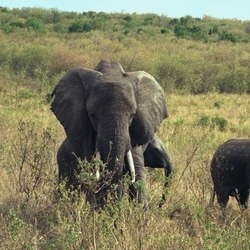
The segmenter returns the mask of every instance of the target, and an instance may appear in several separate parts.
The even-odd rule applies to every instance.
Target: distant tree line
[[[33,89],[49,88],[69,69],[73,67],[81,67],[94,68],[99,61],[103,59],[113,61],[119,61],[126,71],[144,70],[153,75],[166,91],[179,91],[197,94],[211,92],[246,93],[250,93],[250,53],[249,49],[250,33],[250,21],[246,21],[218,19],[206,16],[202,18],[196,18],[189,16],[178,18],[171,18],[150,13],[146,14],[109,13],[88,11],[82,13],[70,12],[61,12],[55,9],[48,10],[37,8],[9,9],[0,6],[0,70],[2,78],[11,77],[21,79]]]
[[[61,12],[55,9],[28,8],[16,9],[9,9],[4,7],[0,7],[1,30],[7,33],[12,33],[21,29],[26,29],[40,33],[50,32],[63,33],[86,33],[94,31],[100,31],[110,36],[125,37],[134,36],[132,37],[143,35],[153,39],[156,35],[175,37],[179,39],[188,39],[206,42],[229,41],[233,43],[243,42],[245,43],[250,41],[250,21],[242,21],[234,19],[218,19],[207,16],[200,18],[196,18],[191,16],[187,16],[179,18],[172,18],[151,13],[145,14],[109,13],[89,11],[80,13],[72,12]]]

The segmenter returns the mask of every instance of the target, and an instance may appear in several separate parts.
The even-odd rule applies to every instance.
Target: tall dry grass
[[[86,34],[42,34],[26,31],[17,31],[9,34],[0,33],[0,181],[0,249],[230,249],[248,249],[250,244],[249,237],[249,211],[242,213],[233,199],[229,202],[226,220],[221,219],[221,213],[216,203],[213,207],[208,207],[212,190],[212,184],[209,171],[210,160],[218,145],[228,139],[238,137],[249,138],[250,124],[249,116],[250,98],[245,92],[249,89],[249,56],[250,50],[248,44],[216,43],[206,43],[184,40],[178,40],[170,36],[158,36],[152,40],[143,35],[137,38],[127,37],[110,37],[97,31]],[[119,208],[111,203],[103,212],[93,213],[85,202],[84,195],[74,203],[65,196],[61,201],[56,198],[57,178],[56,151],[65,136],[62,128],[49,109],[48,94],[67,68],[78,66],[94,68],[101,59],[119,61],[126,71],[144,70],[150,73],[161,83],[167,94],[167,101],[170,117],[162,123],[158,133],[171,157],[175,166],[172,184],[169,190],[166,204],[159,210],[158,203],[161,197],[164,178],[162,170],[147,170],[147,182],[150,210],[146,212],[142,207],[129,203],[126,196]],[[217,94],[221,91],[230,92],[235,94]],[[195,95],[189,93],[205,93]]]
[[[166,97],[170,115],[168,119],[163,122],[158,132],[172,158],[175,168],[172,184],[168,191],[167,202],[160,210],[157,206],[161,196],[164,178],[162,170],[147,170],[147,185],[150,210],[146,211],[140,206],[129,203],[126,196],[118,208],[115,204],[109,204],[104,211],[93,213],[85,202],[84,194],[80,200],[73,202],[65,196],[59,201],[55,194],[57,178],[56,151],[65,136],[61,126],[50,111],[46,98],[46,93],[37,93],[30,90],[30,86],[22,85],[1,93],[0,103],[1,107],[1,148],[0,221],[0,249],[7,249],[188,249],[247,249],[249,245],[249,211],[242,213],[233,199],[229,203],[226,220],[221,220],[221,213],[216,203],[213,207],[208,207],[212,190],[212,184],[209,171],[209,166],[212,155],[218,145],[229,138],[238,137],[249,137],[250,121],[248,117],[250,104],[250,97],[245,94],[219,94],[191,95],[171,94]]]
[[[182,40],[177,40],[172,37],[164,37],[160,36],[153,40],[141,37],[137,38],[127,37],[123,37],[122,39],[110,37],[98,31],[95,31],[89,34],[67,34],[61,35],[50,33],[44,36],[28,32],[19,33],[17,32],[9,34],[0,33],[1,42],[0,45],[0,65],[11,74],[23,75],[45,85],[51,85],[54,81],[54,77],[58,77],[70,68],[75,67],[79,67],[94,68],[100,60],[119,61],[126,71],[144,70],[150,73],[159,81],[166,91],[170,92],[174,91],[199,94],[211,92],[244,93],[248,92],[250,87],[249,54],[249,46],[244,43],[237,43],[235,44],[227,42],[213,43],[203,43],[198,41]],[[14,41],[19,41],[18,44]]]

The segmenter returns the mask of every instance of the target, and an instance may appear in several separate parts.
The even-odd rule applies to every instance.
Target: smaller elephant
[[[250,139],[231,139],[219,146],[214,155],[211,162],[211,175],[214,186],[214,192],[212,200],[213,201],[216,193],[219,205],[223,208],[226,208],[229,198],[229,196],[235,197],[239,205],[247,209],[248,197],[249,199],[250,177]]]
[[[165,149],[163,142],[155,135],[153,139],[149,142],[143,154],[144,156],[144,163],[145,167],[156,168],[163,168],[164,170],[165,175],[164,190],[161,201],[159,205],[160,206],[162,206],[166,200],[166,196],[165,193],[170,184],[171,179],[173,170],[173,164],[170,157],[169,156]]]

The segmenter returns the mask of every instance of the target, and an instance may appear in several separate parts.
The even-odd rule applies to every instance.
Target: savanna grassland
[[[209,206],[212,190],[212,183],[209,171],[210,160],[217,146],[229,138],[250,138],[250,132],[250,34],[250,22],[243,22],[236,20],[222,20],[206,17],[199,19],[188,17],[173,19],[152,14],[145,15],[117,13],[111,14],[90,12],[80,14],[39,9],[8,10],[0,7],[0,149],[0,249],[231,249],[249,249],[250,241],[249,210],[242,212],[233,198],[229,202],[226,218],[222,217],[216,201],[213,206]],[[65,135],[63,129],[50,110],[50,93],[60,77],[71,67],[79,66],[93,68],[101,59],[119,61],[126,71],[145,70],[154,76],[165,90],[169,116],[162,124],[157,133],[164,143],[171,157],[175,167],[172,183],[169,189],[166,204],[159,210],[158,203],[161,197],[164,178],[162,170],[147,170],[147,185],[150,209],[146,212],[140,205],[130,204],[125,196],[118,211],[117,206],[109,204],[104,211],[93,213],[85,202],[84,195],[74,202],[65,194],[59,201],[57,197],[57,177],[56,152]]]

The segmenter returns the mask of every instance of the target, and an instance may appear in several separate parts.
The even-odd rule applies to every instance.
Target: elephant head
[[[94,154],[98,152],[102,161],[107,164],[108,169],[112,173],[111,183],[117,184],[121,184],[123,174],[124,158],[127,153],[131,149],[145,144],[152,139],[159,125],[167,116],[164,92],[155,79],[149,74],[143,71],[131,72],[125,72],[119,63],[113,62],[101,61],[94,70],[83,68],[75,68],[68,71],[59,82],[52,93],[54,99],[51,105],[51,109],[64,128],[69,142],[75,155],[83,159],[91,160]]]

